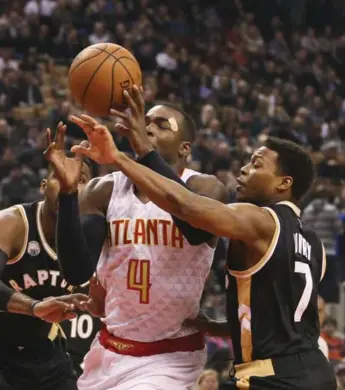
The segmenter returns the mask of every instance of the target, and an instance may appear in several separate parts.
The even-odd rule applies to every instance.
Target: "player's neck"
[[[41,223],[44,236],[49,245],[53,248],[55,247],[55,242],[56,220],[56,215],[52,213],[49,211],[47,203],[43,200],[40,216],[39,216]]]

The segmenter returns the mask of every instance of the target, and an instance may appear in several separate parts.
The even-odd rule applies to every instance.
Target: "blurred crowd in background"
[[[253,150],[270,134],[294,140],[309,150],[318,170],[318,179],[314,189],[303,206],[303,221],[317,232],[324,243],[328,260],[328,269],[320,291],[326,302],[338,306],[339,313],[340,285],[345,279],[345,68],[345,2],[338,0],[176,0],[160,1],[154,0],[0,0],[0,204],[2,208],[39,198],[40,181],[46,174],[46,164],[42,157],[45,146],[45,128],[55,129],[60,119],[68,125],[68,146],[78,142],[83,138],[82,132],[68,120],[68,114],[79,112],[69,97],[67,74],[69,65],[78,52],[88,45],[103,42],[113,42],[123,45],[136,56],[144,74],[144,90],[147,109],[160,102],[167,101],[179,105],[194,117],[198,128],[197,137],[189,163],[191,168],[218,176],[228,188],[229,203],[233,201],[239,169],[248,159]],[[224,272],[226,240],[220,241],[203,299],[203,308],[210,317],[220,320],[225,318],[224,299]],[[231,359],[231,340],[208,338],[209,368],[199,380],[198,389],[218,389],[219,378],[215,371],[226,377],[228,373],[227,359]],[[339,389],[345,389],[344,329],[338,327],[336,318],[326,317],[323,326],[323,337],[327,342],[339,382]],[[131,153],[128,142],[114,134],[121,149]],[[110,172],[115,167],[100,167],[100,175]],[[101,118],[110,125],[109,118]]]

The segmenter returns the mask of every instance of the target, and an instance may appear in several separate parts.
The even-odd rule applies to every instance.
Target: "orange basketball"
[[[97,116],[108,116],[110,108],[121,110],[126,108],[123,91],[131,89],[133,85],[142,86],[142,75],[139,64],[135,58],[128,50],[121,46],[111,43],[101,43],[87,47],[76,56],[69,70],[68,78],[70,91],[76,103],[82,106],[82,108],[92,115]]]

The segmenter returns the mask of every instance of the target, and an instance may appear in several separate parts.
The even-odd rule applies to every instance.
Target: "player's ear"
[[[46,193],[47,183],[47,179],[42,179],[41,183],[40,184],[40,193],[43,195],[47,194]]]
[[[179,156],[182,157],[187,158],[187,157],[191,152],[191,143],[187,141],[184,141],[180,143],[179,148]]]
[[[289,176],[286,176],[282,178],[281,182],[278,187],[278,190],[281,192],[285,191],[292,187],[293,182],[293,178]]]

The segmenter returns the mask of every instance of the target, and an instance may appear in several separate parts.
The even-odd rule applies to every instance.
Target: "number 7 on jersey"
[[[130,290],[139,292],[139,302],[142,304],[148,304],[150,300],[150,290],[151,286],[150,279],[150,260],[145,260],[131,259],[128,264],[127,283],[127,288]]]

